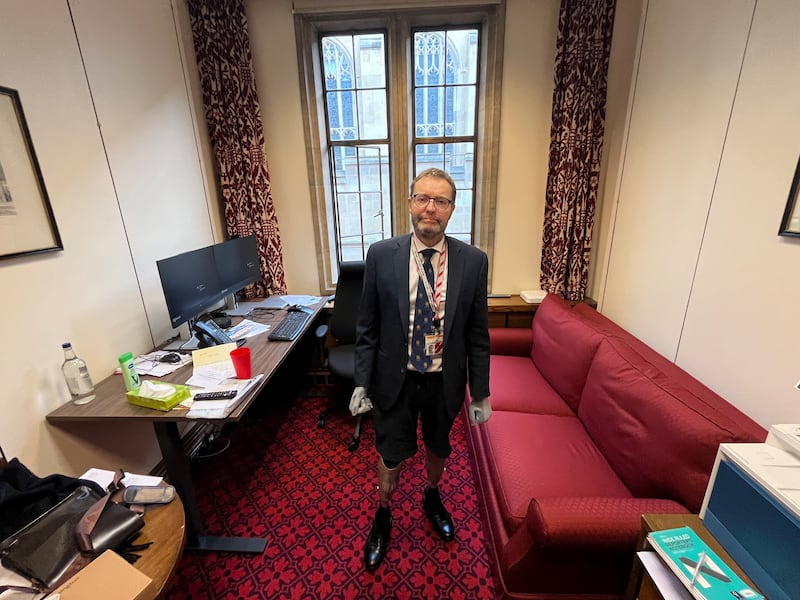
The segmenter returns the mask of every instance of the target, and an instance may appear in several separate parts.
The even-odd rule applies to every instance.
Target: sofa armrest
[[[525,356],[529,356],[531,353],[533,337],[532,329],[528,328],[490,328],[490,352],[494,355]]]
[[[641,516],[646,513],[671,514],[685,514],[690,513],[684,506],[674,501],[663,499],[596,497],[567,497],[532,500],[529,505],[525,524],[535,546],[559,550],[602,551],[634,551],[641,527]]]

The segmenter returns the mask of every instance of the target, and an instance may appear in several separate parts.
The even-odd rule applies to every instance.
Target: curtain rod
[[[320,0],[293,0],[292,5],[292,14],[304,14],[358,12],[371,12],[383,10],[404,10],[425,8],[429,9],[459,7],[468,9],[480,6],[492,6],[501,4],[504,0],[441,0],[434,2],[430,0],[347,0],[328,2]]]

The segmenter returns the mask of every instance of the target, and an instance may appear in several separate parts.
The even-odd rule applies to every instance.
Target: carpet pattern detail
[[[385,562],[372,574],[363,567],[363,546],[377,506],[374,435],[370,418],[364,420],[360,448],[352,454],[346,449],[355,421],[347,414],[330,415],[324,429],[317,428],[317,416],[328,403],[324,388],[316,387],[288,406],[252,407],[243,421],[226,433],[232,445],[219,456],[194,461],[193,472],[200,509],[209,535],[266,536],[267,550],[260,556],[225,553],[185,552],[165,596],[171,600],[294,598],[494,599],[495,590],[475,486],[473,482],[462,418],[457,419],[451,437],[453,451],[439,489],[456,526],[456,539],[448,545],[436,536],[422,509],[422,493],[425,486],[424,453],[421,449],[405,466],[392,506],[392,536]]]

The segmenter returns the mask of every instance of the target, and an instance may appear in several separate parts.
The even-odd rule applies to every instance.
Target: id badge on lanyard
[[[437,274],[436,283],[436,291],[432,290],[422,267],[418,252],[414,252],[419,276],[419,284],[424,285],[426,294],[429,302],[434,311],[434,315],[431,331],[425,334],[424,338],[425,354],[430,358],[441,358],[443,351],[443,347],[444,335],[439,314],[439,304],[444,273],[444,263],[446,255],[446,244],[441,254],[439,262],[440,267]]]
[[[425,352],[428,357],[433,358],[441,357],[443,350],[443,333],[438,327],[432,332],[425,335]]]

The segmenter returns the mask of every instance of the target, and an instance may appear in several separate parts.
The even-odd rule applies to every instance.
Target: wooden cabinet
[[[506,328],[530,328],[533,317],[540,304],[528,304],[518,295],[513,295],[506,298],[488,298],[489,324],[490,327]],[[590,298],[586,298],[585,302],[596,309],[597,302]]]
[[[529,304],[524,301],[517,295],[513,295],[507,298],[489,298],[488,302],[489,308],[489,326],[497,328],[529,328],[535,313],[538,308],[539,304]]]

